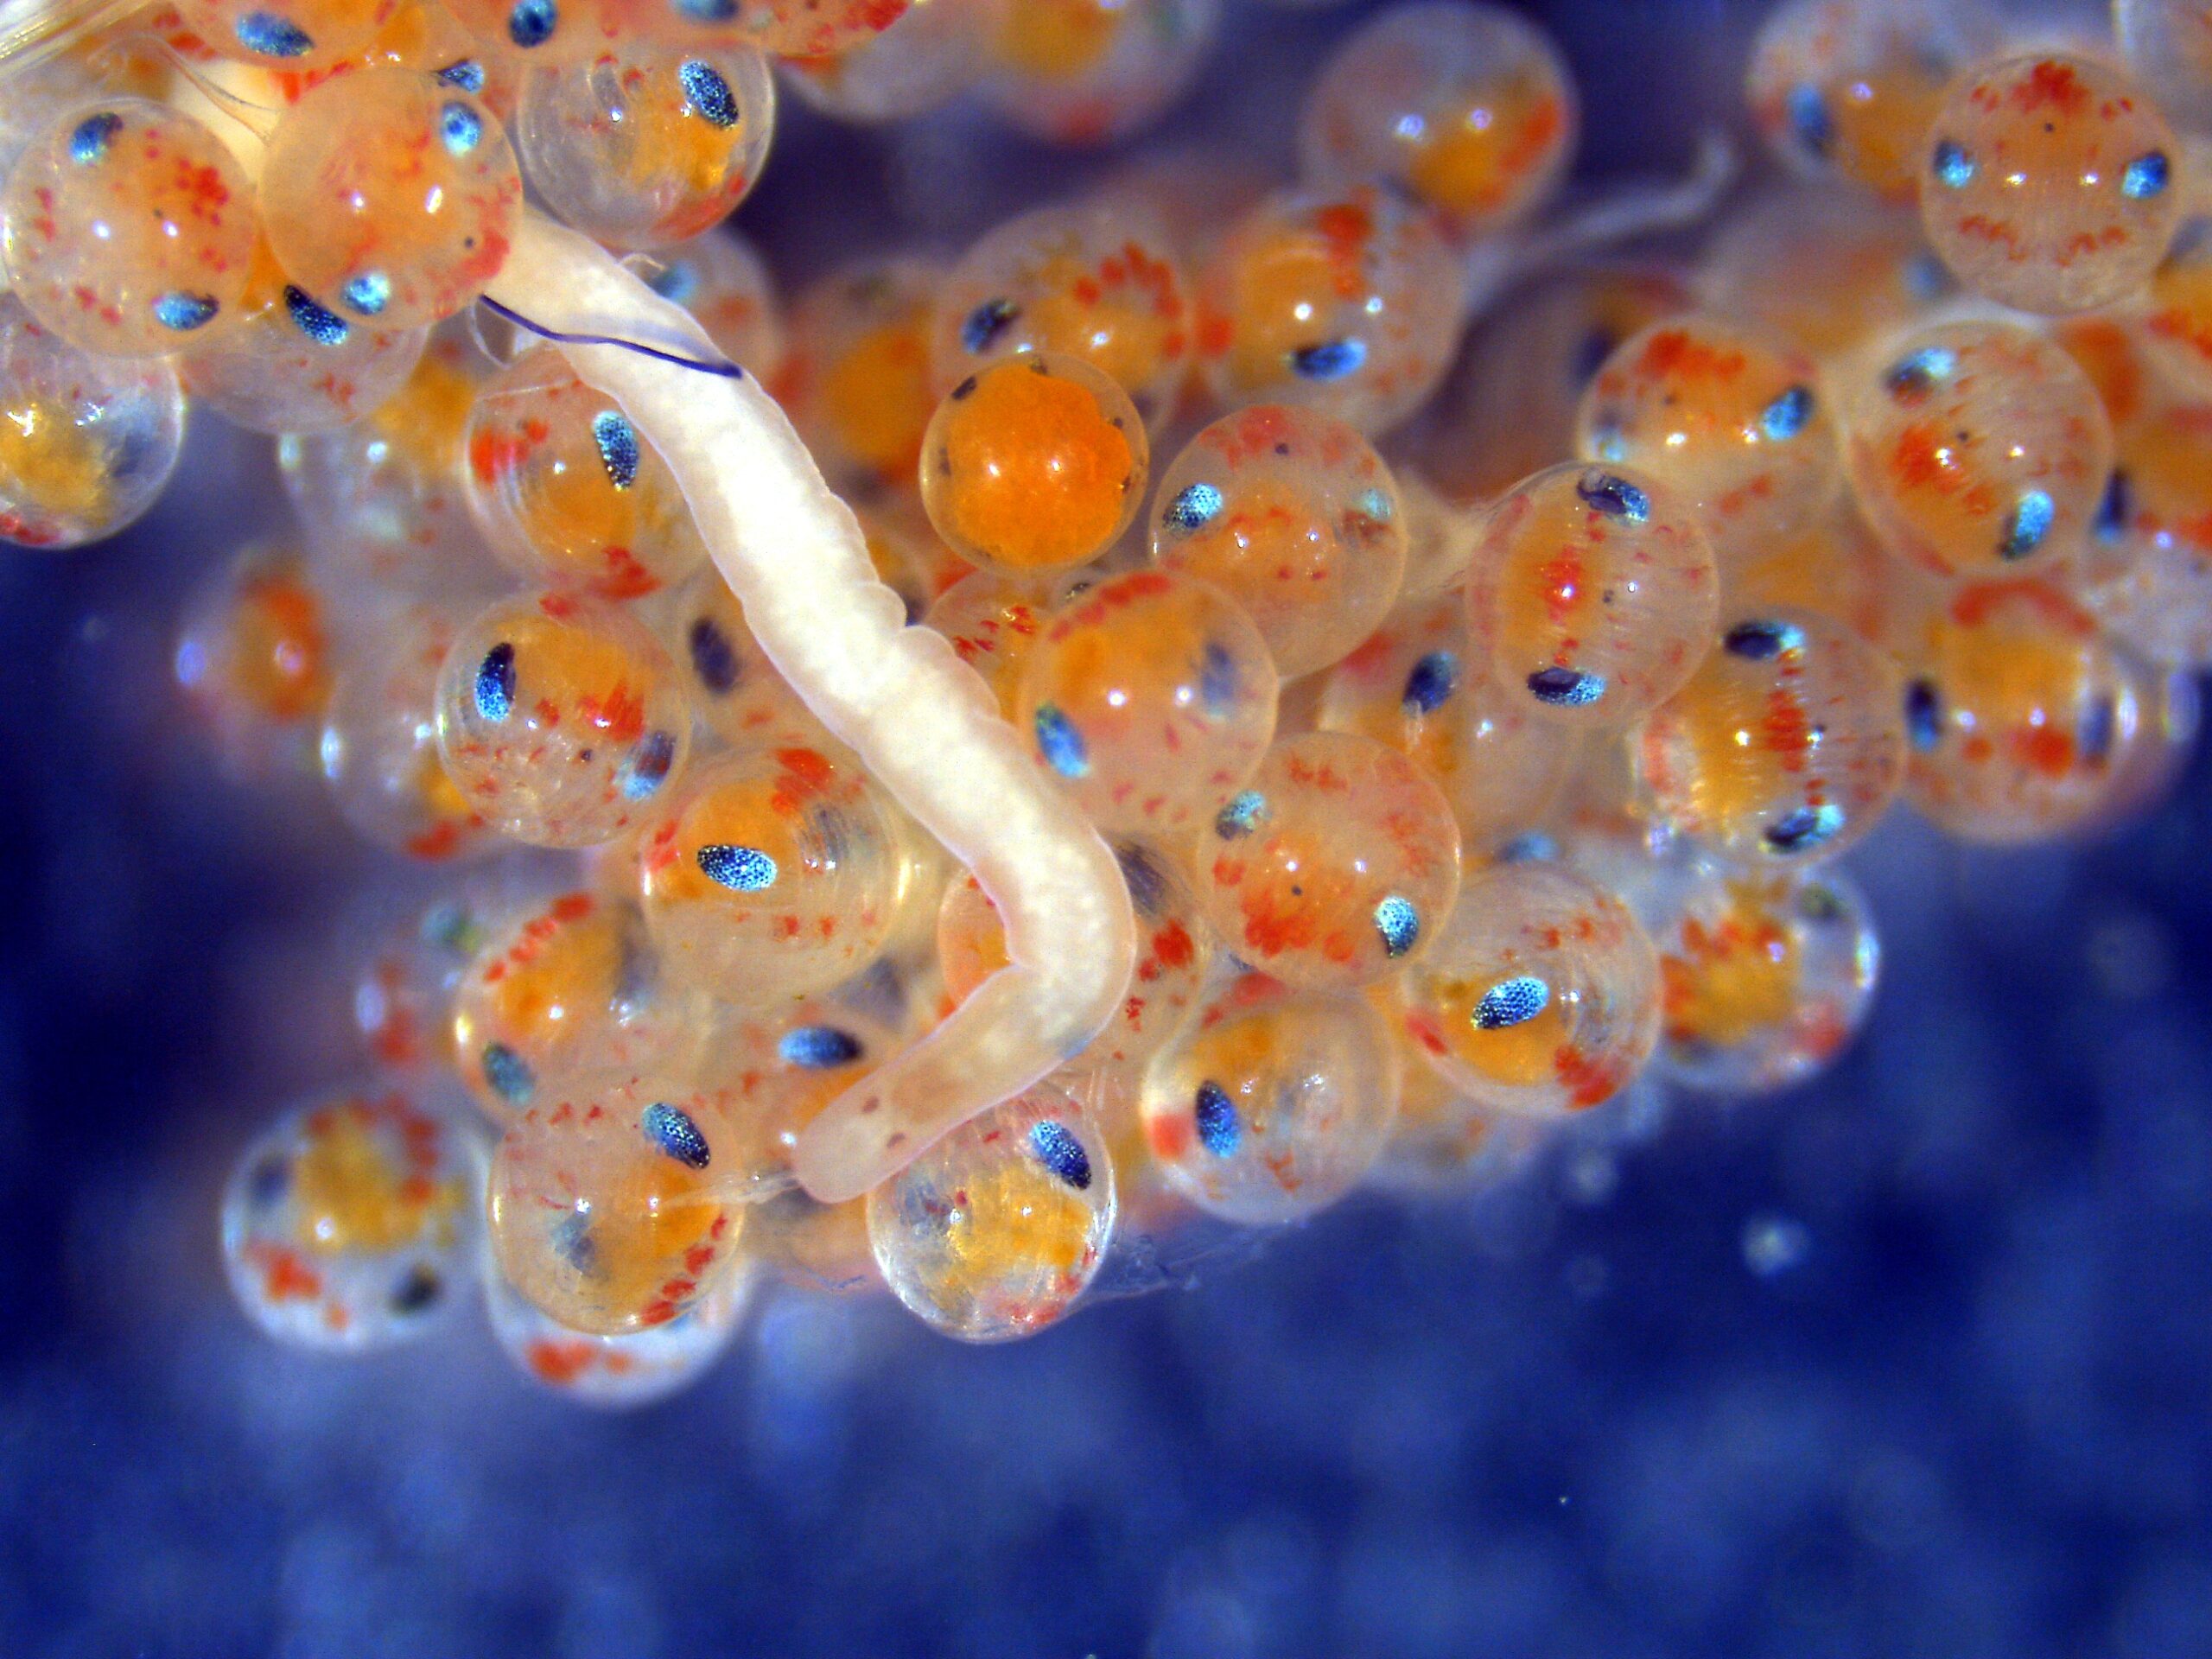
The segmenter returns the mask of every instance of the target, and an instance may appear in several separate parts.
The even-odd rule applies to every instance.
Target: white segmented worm
[[[877,579],[853,512],[831,492],[782,410],[750,377],[721,378],[614,345],[561,344],[578,376],[615,399],[672,467],[719,569],[735,594],[763,650],[820,719],[925,827],[973,871],[1003,918],[1010,961],[928,1036],[828,1105],[798,1137],[794,1163],[799,1183],[824,1203],[855,1198],[895,1173],[942,1135],[1052,1071],[1089,1042],[1116,1012],[1135,961],[1135,925],[1125,885],[1108,845],[1031,759],[982,681],[934,631],[906,626],[902,601]],[[488,297],[558,333],[608,337],[718,361],[704,329],[586,238],[531,214]]]

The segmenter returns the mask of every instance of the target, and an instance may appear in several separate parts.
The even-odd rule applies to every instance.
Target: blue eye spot
[[[1999,551],[2006,560],[2016,560],[2031,555],[2044,543],[2052,525],[2056,510],[2051,497],[2040,488],[2023,492],[2006,519]]]
[[[1647,521],[1649,512],[1649,500],[1646,492],[1619,475],[1599,471],[1586,472],[1576,485],[1577,496],[1597,512],[1638,524]]]
[[[863,1044],[851,1033],[832,1026],[798,1027],[785,1033],[779,1042],[779,1056],[786,1064],[810,1070],[829,1070],[851,1064],[864,1056]]]
[[[696,21],[715,23],[730,22],[739,15],[739,0],[676,0],[676,10],[683,15]]]
[[[1038,749],[1047,765],[1064,779],[1078,779],[1090,774],[1087,747],[1080,733],[1055,705],[1041,704],[1035,712],[1033,725]]]
[[[708,62],[693,58],[680,64],[677,73],[691,111],[715,128],[726,130],[736,126],[741,118],[741,111],[727,79]]]
[[[2151,151],[2130,162],[2123,173],[2122,194],[2131,200],[2147,200],[2161,194],[2168,185],[2171,170],[2168,158],[2163,152]]]
[[[1406,956],[1419,941],[1421,930],[1419,914],[1414,904],[1400,895],[1394,894],[1386,897],[1377,905],[1373,918],[1389,958],[1395,959]]]
[[[480,716],[487,721],[503,722],[512,711],[516,682],[515,649],[512,643],[503,642],[495,645],[481,661],[474,680],[474,698]]]
[[[519,0],[509,14],[507,28],[510,38],[516,46],[526,49],[541,46],[553,35],[558,25],[558,10],[553,0]]]
[[[313,37],[290,20],[269,11],[254,11],[239,17],[234,26],[235,38],[249,51],[265,57],[289,59],[303,55],[314,48]]]
[[[1020,306],[1003,297],[987,300],[974,308],[962,323],[961,344],[971,355],[987,353],[1020,315]]]
[[[699,287],[699,276],[696,268],[689,260],[672,260],[648,278],[648,284],[657,295],[675,303],[687,305]]]
[[[1167,900],[1167,880],[1164,872],[1139,842],[1122,842],[1114,844],[1116,858],[1138,915],[1154,920],[1160,916]]]
[[[2124,469],[2116,469],[2110,475],[2092,528],[2099,540],[2108,542],[2118,538],[2126,530],[2133,517],[2133,490],[2127,474]]]
[[[1529,692],[1540,702],[1552,707],[1586,707],[1600,701],[1607,690],[1604,677],[1565,667],[1550,667],[1529,675],[1526,683]]]
[[[692,1169],[704,1169],[711,1163],[709,1145],[693,1119],[679,1108],[662,1102],[647,1106],[640,1116],[640,1127],[646,1137],[666,1155]]]
[[[2100,764],[2108,758],[2116,727],[2116,709],[2111,697],[2105,696],[2094,699],[2083,711],[2076,734],[2077,748],[2083,760],[2093,765]]]
[[[741,669],[732,644],[712,619],[702,616],[694,620],[688,634],[689,655],[696,677],[706,690],[718,697],[728,695],[738,685]]]
[[[219,302],[213,296],[181,291],[164,293],[154,302],[152,308],[156,321],[163,327],[175,332],[186,333],[197,330],[213,320],[219,311]]]
[[[1236,1152],[1243,1128],[1233,1102],[1218,1084],[1207,1080],[1199,1084],[1194,1100],[1194,1122],[1200,1142],[1212,1156],[1226,1159]]]
[[[1208,714],[1217,718],[1231,713],[1242,683],[1242,677],[1235,658],[1228,649],[1217,641],[1208,640],[1204,648],[1200,676],[1200,700]]]
[[[1809,388],[1794,385],[1778,396],[1764,410],[1760,418],[1761,430],[1768,439],[1777,442],[1785,441],[1798,435],[1811,417],[1815,406],[1815,397]]]
[[[1502,863],[1544,862],[1557,859],[1559,848],[1551,836],[1540,831],[1529,831],[1514,837],[1498,849],[1496,859]]]
[[[483,130],[481,118],[472,106],[455,100],[442,106],[440,119],[442,142],[448,152],[456,157],[464,156],[474,149],[481,141]]]
[[[1048,1118],[1033,1124],[1028,1138],[1033,1155],[1053,1175],[1075,1190],[1087,1190],[1092,1183],[1092,1172],[1089,1159],[1078,1139],[1064,1125]]]
[[[1844,825],[1844,812],[1834,803],[1824,803],[1815,807],[1800,807],[1762,831],[1762,837],[1775,852],[1786,855],[1796,854],[1830,840]]]
[[[1224,499],[1221,491],[1211,484],[1199,482],[1187,486],[1173,498],[1163,514],[1163,521],[1168,527],[1185,531],[1196,531],[1210,522],[1224,510]]]
[[[108,155],[112,140],[124,126],[123,118],[111,111],[102,111],[86,118],[73,130],[69,143],[69,151],[73,162],[89,167],[104,161]]]
[[[695,857],[698,868],[708,878],[733,891],[748,893],[762,891],[775,884],[779,874],[775,860],[766,853],[754,849],[728,844],[709,844],[700,847]]]
[[[443,85],[474,94],[481,94],[486,84],[486,74],[482,64],[474,59],[461,59],[437,71],[435,78]]]
[[[652,731],[643,736],[625,767],[620,786],[626,799],[642,800],[652,795],[666,779],[673,765],[676,749],[674,736],[665,731]]]
[[[1218,838],[1225,840],[1236,839],[1249,834],[1267,817],[1268,806],[1265,797],[1259,791],[1248,790],[1241,792],[1230,800],[1217,816],[1214,829]]]
[[[315,345],[333,347],[343,345],[350,336],[350,325],[297,287],[286,285],[283,296],[286,309],[295,326]]]
[[[1370,488],[1363,493],[1354,504],[1354,510],[1363,517],[1377,523],[1387,524],[1395,517],[1394,506],[1390,495],[1380,486]]]
[[[1802,631],[1793,625],[1777,621],[1753,620],[1737,625],[1724,636],[1723,645],[1732,654],[1750,660],[1770,660],[1787,652],[1801,649],[1804,643]]]
[[[608,480],[615,490],[626,490],[634,484],[640,462],[639,443],[633,426],[620,412],[609,410],[596,414],[592,423],[593,436]]]
[[[1428,653],[1419,659],[1409,671],[1402,696],[1402,709],[1409,718],[1433,714],[1454,695],[1459,681],[1459,664],[1455,653],[1441,651]]]
[[[1350,338],[1298,349],[1291,354],[1291,366],[1299,376],[1310,380],[1327,382],[1341,379],[1357,372],[1365,362],[1368,350],[1364,340]]]
[[[1913,353],[1892,365],[1885,377],[1885,385],[1892,397],[1910,403],[1925,397],[1956,371],[1956,354],[1947,347],[1929,346]]]
[[[1471,1012],[1471,1023],[1478,1030],[1492,1031],[1519,1026],[1541,1014],[1548,1005],[1551,994],[1548,983],[1541,978],[1523,975],[1505,980],[1487,990]]]
[[[1906,687],[1904,715],[1908,737],[1912,748],[1922,753],[1932,752],[1939,746],[1942,735],[1942,709],[1940,696],[1933,683],[1924,679],[1916,679]]]
[[[1954,141],[1943,138],[1936,143],[1931,153],[1931,168],[1937,181],[1947,188],[1961,189],[1972,181],[1978,169],[1976,162],[1966,149]]]
[[[1835,138],[1834,126],[1825,99],[1815,86],[1802,83],[1792,88],[1787,98],[1786,116],[1790,130],[1805,149],[1816,156],[1827,157]]]
[[[502,1098],[517,1105],[527,1105],[535,1090],[534,1071],[512,1048],[499,1043],[487,1044],[481,1057],[481,1070],[486,1084]]]
[[[346,283],[340,291],[341,301],[357,313],[365,316],[376,316],[386,308],[391,297],[391,285],[388,278],[381,272],[371,271],[355,276]]]

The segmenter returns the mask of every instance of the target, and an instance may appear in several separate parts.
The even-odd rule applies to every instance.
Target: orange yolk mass
[[[1118,531],[1135,486],[1137,459],[1130,435],[1084,386],[1041,371],[1033,359],[1016,359],[987,370],[951,394],[936,423],[939,441],[931,484],[933,514],[951,539],[998,564],[1019,570],[1049,570],[1078,564],[1103,550]]]

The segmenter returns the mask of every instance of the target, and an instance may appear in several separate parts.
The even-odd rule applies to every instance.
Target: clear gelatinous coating
[[[2008,844],[2053,838],[2091,821],[2105,803],[2143,728],[2138,677],[2090,614],[2054,583],[2032,578],[1967,585],[1931,604],[1902,655],[1909,760],[1905,794],[1911,805],[1953,836],[1975,842]]]
[[[1787,337],[1825,364],[1903,326],[1951,288],[1943,264],[1927,251],[1914,213],[1860,195],[1802,185],[1764,192],[1719,226],[1701,264],[1697,283],[1703,306],[1723,315],[1754,321]]]
[[[948,639],[960,659],[983,677],[1007,719],[1017,719],[1019,685],[1030,651],[1055,611],[1096,578],[1080,569],[1055,578],[1014,578],[987,570],[971,571],[935,599],[923,618],[923,624]]]
[[[1182,97],[1201,67],[1219,26],[1220,0],[1021,0],[1000,6],[996,27],[983,47],[989,72],[978,89],[983,100],[1002,118],[1026,133],[1058,143],[1091,146],[1125,137],[1150,124]]]
[[[756,1007],[827,989],[859,972],[880,951],[915,893],[914,872],[896,810],[856,765],[817,747],[795,746],[741,751],[702,768],[642,836],[639,856],[645,914],[671,974],[731,1003]]]
[[[550,594],[498,601],[458,635],[441,677],[436,703],[439,753],[454,781],[493,828],[534,845],[576,848],[607,842],[641,818],[689,755],[692,715],[673,664],[645,626],[614,607],[569,594]]]
[[[1309,404],[1368,434],[1384,432],[1421,406],[1437,385],[1458,346],[1463,308],[1461,266],[1433,213],[1375,185],[1356,185],[1335,191],[1295,190],[1271,194],[1237,222],[1207,259],[1199,282],[1198,346],[1202,369],[1214,397],[1230,406],[1262,401]]]
[[[1383,178],[1439,212],[1464,236],[1489,234],[1535,212],[1554,190],[1571,158],[1580,125],[1575,97],[1564,60],[1548,37],[1515,13],[1493,5],[1427,2],[1393,6],[1336,46],[1314,83],[1300,123],[1300,156],[1307,178],[1335,185]]]
[[[550,208],[568,223],[614,249],[655,248],[695,238],[724,219],[753,188],[768,149],[774,125],[774,83],[760,54],[750,48],[647,38],[627,40],[583,60],[532,69],[523,84],[513,144],[532,185]]]
[[[577,379],[558,352],[540,346],[528,351],[483,387],[471,412],[463,439],[472,506],[492,548],[524,581],[617,601],[639,600],[683,580],[705,563],[707,552],[680,491],[662,456],[613,400]]]
[[[0,295],[0,539],[26,547],[56,550],[75,548],[114,534],[137,519],[161,495],[174,471],[182,442],[185,406],[175,367],[166,359],[125,360],[92,354],[48,331],[11,295]]]
[[[1100,1128],[1077,1103],[1050,1084],[1039,1084],[964,1124],[868,1197],[869,1240],[885,1281],[904,1306],[935,1329],[964,1341],[993,1343],[1031,1335],[1063,1318],[1096,1275],[1111,1238],[1117,1210],[1114,1172]]]
[[[1135,931],[1127,893],[1105,842],[1034,764],[974,676],[933,632],[908,626],[906,606],[878,577],[859,520],[835,498],[784,413],[749,378],[708,377],[611,344],[563,346],[585,378],[623,400],[651,430],[676,471],[715,559],[765,648],[825,724],[946,852],[976,874],[1007,919],[1010,963],[918,1041],[832,1102],[798,1137],[793,1170],[811,1197],[832,1204],[861,1195],[963,1122],[1048,1075],[1109,1023],[1135,957]],[[531,219],[501,287],[572,334],[613,322],[696,349],[705,335],[689,317],[581,236]]]
[[[426,324],[455,314],[478,297],[507,258],[522,211],[521,183],[513,152],[500,123],[479,99],[429,73],[378,67],[335,77],[308,92],[280,121],[269,143],[260,176],[261,210],[270,248],[290,281],[340,317],[392,329]]]
[[[790,349],[774,391],[832,483],[862,492],[914,479],[925,432],[940,401],[932,384],[929,340],[940,272],[930,264],[911,258],[891,258],[857,264],[819,281],[800,296],[790,315]]]
[[[1143,422],[1123,389],[1083,359],[1029,352],[988,364],[955,386],[935,411],[925,431],[920,463],[921,495],[931,523],[955,551],[981,567],[1012,575],[1036,575],[1080,565],[1108,549],[1134,519],[1148,478],[1149,452]]]
[[[1594,1107],[1612,1097],[1640,1072],[1654,1049],[1660,1021],[1660,970],[1650,938],[1618,897],[1557,865],[1506,862],[1470,877],[1431,954],[1405,978],[1403,1027],[1426,1059],[1468,1098],[1498,1110],[1553,1116]]]
[[[1402,1080],[1400,1108],[1392,1134],[1367,1179],[1370,1186],[1419,1197],[1464,1192],[1503,1178],[1521,1167],[1544,1138],[1544,1127],[1535,1120],[1493,1111],[1463,1096],[1420,1057],[1395,1020],[1388,988],[1377,987],[1368,994],[1389,1020]]]
[[[2090,309],[2126,299],[2145,285],[2165,251],[2181,217],[2182,156],[2174,132],[2149,96],[2122,72],[2096,59],[2054,54],[2007,58],[1969,71],[1955,82],[1934,122],[1921,159],[1921,208],[1929,240],[1961,282],[1980,294],[2020,310],[2056,315]]]
[[[1653,323],[1618,347],[1586,391],[1577,420],[1575,448],[1584,458],[1649,473],[1695,503],[1716,556],[1725,565],[1755,555],[1827,509],[1840,488],[1842,468],[1837,426],[1813,359],[1784,339],[1761,327],[1701,311]]]
[[[416,860],[441,863],[486,850],[493,843],[479,811],[454,783],[440,760],[436,744],[436,700],[439,675],[457,630],[457,618],[441,607],[416,604],[383,624],[355,647],[329,689],[319,745],[321,768],[341,817],[370,842]]]
[[[2149,417],[2133,423],[2119,438],[2113,473],[2090,543],[2065,583],[2098,618],[2114,642],[2154,664],[2194,669],[2212,666],[2212,404],[2164,403]]]
[[[563,1325],[518,1294],[487,1258],[484,1276],[486,1312],[493,1336],[524,1376],[568,1402],[606,1410],[636,1409],[666,1399],[696,1382],[729,1351],[743,1323],[758,1276],[751,1270],[749,1255],[715,1278],[707,1291],[670,1321],[620,1336],[591,1335]]]
[[[1762,553],[1730,569],[1724,582],[1723,612],[1741,614],[1779,608],[1806,610],[1838,620],[1886,652],[1896,648],[1901,623],[1912,613],[1923,596],[1942,584],[1933,577],[1891,556],[1869,529],[1848,494],[1830,511],[1796,531],[1769,543]]]
[[[1905,741],[1898,677],[1890,658],[1844,623],[1811,612],[1776,609],[1730,613],[1719,644],[1685,687],[1645,717],[1634,749],[1640,774],[1662,823],[1738,861],[1824,859],[1855,844],[1881,819],[1903,783]]]
[[[1094,202],[1042,208],[1007,221],[974,244],[944,278],[938,290],[931,350],[935,385],[947,391],[987,363],[1010,354],[1033,351],[1079,357],[1120,385],[1155,432],[1174,411],[1193,349],[1194,320],[1186,282],[1174,251],[1148,216],[1127,207]]]
[[[575,890],[512,909],[475,925],[476,948],[455,988],[449,1013],[454,1068],[489,1116],[502,1122],[582,1079],[607,1071],[649,1069],[664,1074],[684,1075],[705,1035],[706,1002],[671,983],[634,905]]]
[[[2113,0],[2112,7],[2116,34],[2128,66],[2177,124],[2197,132],[2212,126],[2212,10],[2197,0]]]
[[[769,1193],[788,1184],[798,1135],[831,1100],[889,1059],[904,1046],[901,1037],[880,1021],[836,997],[758,998],[765,1006],[749,1009],[723,1003],[703,1048],[700,1080],[720,1100],[733,1132],[724,1177],[748,1197]],[[759,1241],[748,1236],[748,1249],[757,1253]]]
[[[1658,950],[1662,987],[1661,1039],[1653,1069],[1670,1082],[1709,1092],[1735,1095],[1770,1091],[1796,1084],[1830,1065],[1847,1046],[1869,1010],[1878,972],[1879,944],[1864,898],[1839,871],[1742,873],[1704,860],[1691,860],[1653,881],[1651,899],[1639,905]]]
[[[257,251],[252,274],[238,308],[238,322],[203,345],[187,346],[178,363],[185,391],[236,425],[266,435],[319,433],[346,425],[378,407],[407,383],[423,352],[429,334],[423,328],[373,328],[348,321],[287,282],[264,244]]]
[[[1422,957],[1450,912],[1459,882],[1459,833],[1440,787],[1404,756],[1373,740],[1345,733],[1314,732],[1283,738],[1274,745],[1249,783],[1222,808],[1201,840],[1195,864],[1201,910],[1216,933],[1241,962],[1296,987],[1319,991],[1348,991],[1376,981]]]
[[[399,0],[396,7],[378,3],[383,20],[366,41],[334,61],[302,68],[292,66],[271,67],[269,79],[283,103],[294,103],[326,79],[365,67],[394,67],[429,73],[477,97],[503,121],[512,118],[522,69],[517,55],[489,55],[442,0]]]
[[[622,32],[626,23],[621,0],[442,0],[477,43],[486,60],[512,74],[543,65],[575,61],[604,48]]]
[[[916,4],[914,0],[671,0],[676,12],[690,23],[747,41],[763,52],[803,58],[825,56],[859,46],[900,22]]]
[[[1573,462],[1549,467],[1522,481],[1495,505],[1471,569],[1469,594],[1475,652],[1488,660],[1493,677],[1543,722],[1592,729],[1618,728],[1635,720],[1687,683],[1713,644],[1718,613],[1718,578],[1713,553],[1692,504],[1652,478],[1626,469]]]
[[[465,430],[478,391],[494,367],[456,321],[434,332],[411,372],[397,391],[357,422],[327,432],[286,436],[277,443],[278,465],[288,495],[308,536],[310,550],[324,567],[354,575],[379,589],[424,595],[494,591],[498,577],[470,514],[463,473]]]
[[[764,381],[772,381],[780,372],[787,347],[785,325],[772,276],[754,245],[733,231],[718,230],[656,251],[646,277],[654,292],[684,307],[705,328],[723,357]]]
[[[248,1145],[224,1191],[221,1222],[223,1251],[232,1289],[250,1317],[273,1338],[310,1348],[358,1352],[389,1346],[426,1332],[446,1313],[467,1283],[476,1242],[476,1186],[482,1164],[466,1129],[403,1085],[381,1080],[329,1091],[285,1114]]]
[[[474,954],[485,943],[487,914],[500,896],[496,889],[479,886],[444,896],[416,909],[396,925],[383,929],[365,955],[354,984],[350,1012],[365,1057],[380,1067],[404,1072],[434,1067],[442,1071],[454,1067],[450,1013],[452,999]]]
[[[397,0],[173,0],[178,20],[200,44],[218,55],[267,69],[298,71],[324,67],[364,51],[398,7]]]
[[[1407,541],[1405,571],[1397,598],[1402,606],[1462,590],[1480,533],[1479,515],[1459,505],[1427,478],[1418,464],[1404,464],[1394,469]]]
[[[1745,92],[1755,123],[1772,152],[1801,174],[1847,181],[1895,202],[1913,202],[1923,160],[1920,147],[1954,74],[1994,48],[1999,35],[1995,17],[1977,0],[1787,0],[1769,15],[1753,47]]]
[[[209,732],[226,769],[243,776],[267,775],[305,769],[329,698],[338,652],[330,597],[295,546],[254,543],[241,550],[210,577],[186,609],[174,663],[176,677]]]
[[[1962,321],[1916,329],[1857,365],[1841,391],[1850,479],[1867,521],[1891,551],[1942,577],[1991,576],[2009,567],[2066,556],[2080,549],[2098,511],[2112,463],[2113,429],[2093,384],[2064,349],[2031,329],[2012,322]]]
[[[41,325],[75,345],[101,355],[136,357],[167,355],[232,326],[247,288],[258,236],[251,183],[213,132],[188,115],[143,99],[121,98],[71,108],[33,138],[0,188],[0,252],[15,294]]]
[[[1468,649],[1465,608],[1458,594],[1446,594],[1393,614],[1363,645],[1327,673],[1315,716],[1322,730],[1354,733],[1388,745],[1412,760],[1444,791],[1468,854],[1484,853],[1507,837],[1536,827],[1580,753],[1575,739],[1526,712],[1525,701],[1493,683]]]
[[[552,1090],[510,1124],[493,1158],[487,1189],[486,1222],[498,1266],[515,1291],[559,1324],[588,1334],[615,1337],[668,1324],[709,1294],[721,1277],[739,1268],[735,1249],[744,1217],[742,1207],[722,1195],[717,1155],[733,1135],[714,1098],[663,1077],[616,1073]]]
[[[2173,386],[2194,398],[2212,397],[2212,224],[2193,218],[2177,233],[2168,257],[2158,268],[2144,298],[2140,328],[2129,331],[2141,355]],[[2126,326],[2104,318],[2088,320],[2109,328]]]
[[[929,0],[912,7],[885,29],[822,51],[783,57],[779,66],[791,91],[804,103],[840,122],[872,124],[905,120],[942,106],[967,89],[983,70],[975,46],[976,31],[987,24],[1000,0]]]
[[[1369,636],[1391,607],[1404,578],[1408,537],[1399,493],[1388,467],[1354,429],[1325,413],[1292,406],[1262,404],[1223,416],[1194,436],[1164,474],[1152,506],[1151,543],[1154,559],[1164,568],[1215,584],[1240,604],[1258,628],[1281,674],[1291,678],[1337,662]]]
[[[1116,1084],[1135,1082],[1154,1055],[1180,1032],[1198,1000],[1214,957],[1213,935],[1200,916],[1198,897],[1177,862],[1163,851],[1141,841],[1118,837],[1110,842],[1129,893],[1139,935],[1138,956],[1119,1013],[1070,1069],[1084,1074],[1109,1071]],[[1004,932],[995,906],[972,876],[961,875],[948,883],[938,915],[937,942],[945,994],[960,999],[1007,962]]]
[[[695,575],[677,598],[666,638],[694,709],[709,728],[727,743],[741,747],[774,747],[803,739],[821,740],[820,725],[760,649],[745,620],[741,605],[719,572],[709,565]]]
[[[1258,631],[1233,601],[1208,584],[1154,569],[1109,579],[1071,601],[1050,622],[1021,672],[1015,725],[1090,818],[1102,828],[1153,837],[1167,845],[1196,831],[1252,775],[1274,732],[1279,681]]]
[[[1428,415],[1409,429],[1409,438],[1426,475],[1459,504],[1482,503],[1571,451],[1576,409],[1588,383],[1618,344],[1652,321],[1688,308],[1693,298],[1683,279],[1669,268],[1652,263],[1610,264],[1570,267],[1515,291],[1477,325],[1465,352]]]
[[[1380,1154],[1397,1116],[1401,1084],[1397,1055],[1385,1019],[1363,998],[1299,992],[1262,975],[1247,973],[1224,984],[1146,1074],[1140,1103],[1146,1138],[1158,1165],[1176,1192],[1209,1213],[1242,1225],[1276,1224],[1314,1214],[1349,1193]]]

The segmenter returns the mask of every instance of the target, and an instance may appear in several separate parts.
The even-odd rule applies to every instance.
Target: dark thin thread
[[[499,315],[522,328],[554,343],[581,346],[604,346],[618,347],[681,367],[734,379],[744,378],[744,371],[738,365],[728,361],[713,362],[690,358],[632,340],[610,336],[563,333],[543,326],[487,296],[482,296],[480,302]]]

